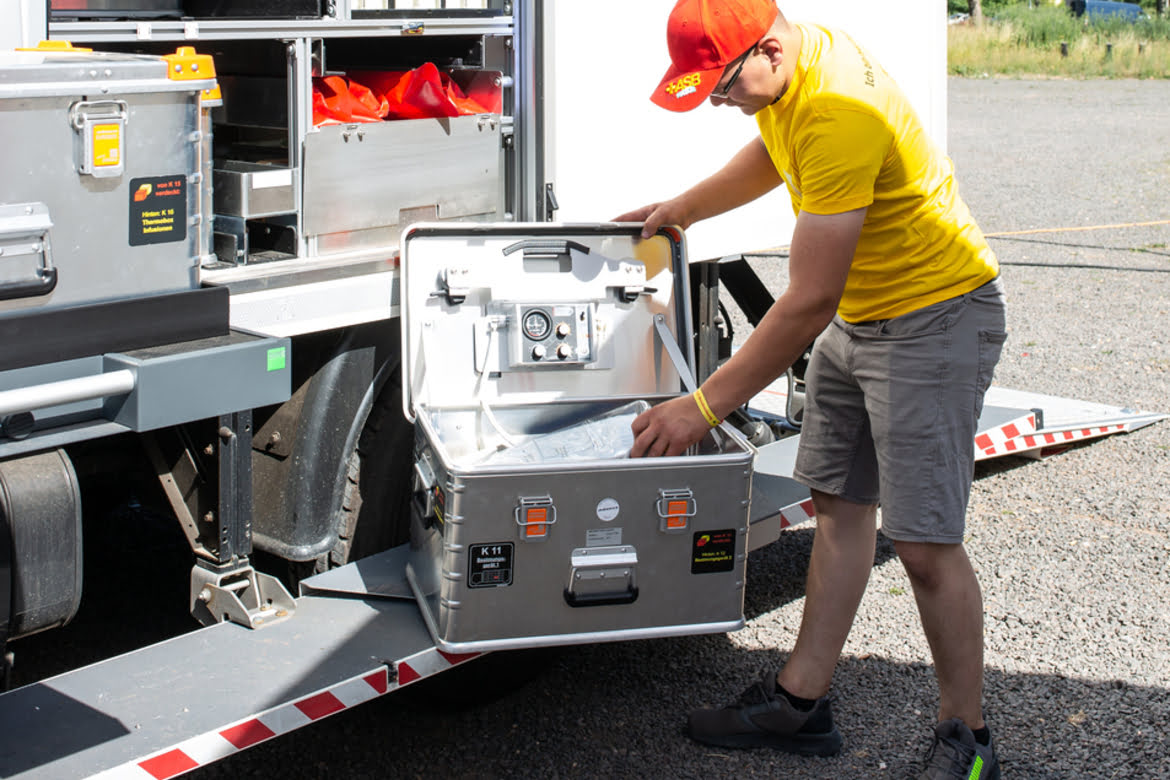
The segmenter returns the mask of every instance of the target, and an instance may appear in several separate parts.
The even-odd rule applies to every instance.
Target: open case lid
[[[528,223],[478,224],[428,224],[411,225],[402,237],[401,296],[404,413],[412,420],[419,405],[432,409],[527,404],[569,399],[638,398],[677,394],[691,378],[676,370],[676,360],[685,364],[684,373],[694,374],[687,264],[682,230],[667,227],[646,241],[640,237],[641,224],[568,224]],[[670,346],[664,346],[662,333],[671,338]]]

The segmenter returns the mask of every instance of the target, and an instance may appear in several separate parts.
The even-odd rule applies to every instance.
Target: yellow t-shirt
[[[907,98],[883,69],[848,34],[810,25],[799,25],[804,37],[794,79],[779,102],[756,114],[761,136],[776,167],[786,183],[795,213],[832,214],[869,207],[837,313],[848,322],[892,318],[972,290],[998,275],[998,262],[958,193],[951,162],[930,139]]]

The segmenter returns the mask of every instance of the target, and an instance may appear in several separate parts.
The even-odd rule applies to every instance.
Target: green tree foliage
[[[994,15],[1006,8],[1018,7],[1029,8],[1036,8],[1055,5],[1049,0],[983,0],[984,15]],[[970,7],[970,0],[948,0],[948,14],[967,13]],[[1158,0],[1129,0],[1138,2],[1146,12],[1153,16],[1158,9]],[[1166,4],[1165,0],[1163,0],[1163,8]]]
[[[1016,43],[1023,46],[1045,47],[1062,42],[1073,42],[1086,35],[1103,41],[1126,34],[1145,41],[1170,40],[1170,20],[1153,16],[1131,22],[1118,17],[1094,18],[1078,18],[1071,15],[1064,7],[1045,4],[1029,8],[1026,2],[1005,3],[994,16],[996,22],[1010,24]]]
[[[992,0],[984,0],[985,22],[982,26],[967,23],[948,27],[948,67],[951,74],[984,77],[991,75],[1041,75],[1072,78],[1170,78],[1170,18],[1149,13],[1135,22],[1115,16],[1092,16],[1074,17],[1066,8],[1034,1],[1030,7],[1026,1],[1001,3],[994,11],[986,11]]]

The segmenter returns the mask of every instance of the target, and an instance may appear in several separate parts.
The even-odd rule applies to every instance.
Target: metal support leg
[[[295,611],[295,601],[279,580],[252,568],[245,557],[230,564],[218,565],[204,561],[197,561],[191,576],[191,611],[193,616],[206,626],[228,620],[254,629],[290,617]]]
[[[191,575],[191,612],[204,625],[227,620],[254,628],[286,618],[296,610],[294,600],[278,579],[253,569],[248,560],[252,547],[252,472],[251,468],[252,414],[247,410],[219,417],[217,430],[218,504],[214,519],[216,546],[213,561],[198,559]]]
[[[218,431],[218,511],[215,519],[218,544],[217,563],[226,564],[237,558],[245,558],[252,552],[252,463],[251,459],[252,437],[252,416],[251,409],[219,417]]]

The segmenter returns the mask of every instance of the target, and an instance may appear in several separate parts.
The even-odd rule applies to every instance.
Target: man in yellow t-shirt
[[[706,101],[755,116],[760,133],[719,171],[679,196],[621,215],[617,221],[642,221],[646,238],[668,223],[684,227],[739,206],[785,184],[797,217],[789,254],[789,285],[736,354],[689,396],[660,404],[635,419],[632,457],[677,455],[779,376],[816,340],[806,375],[807,395],[794,478],[810,488],[817,519],[801,630],[788,661],[728,707],[691,712],[688,731],[697,741],[725,747],[770,746],[796,753],[831,756],[842,747],[827,698],[833,672],[866,586],[874,555],[877,505],[882,505],[882,533],[892,540],[910,579],[934,662],[940,693],[939,717],[923,777],[998,778],[1000,770],[982,712],[983,651],[981,590],[962,543],[973,469],[974,437],[982,402],[1005,338],[1004,300],[996,259],[957,191],[950,162],[927,136],[907,99],[876,61],[845,33],[787,21],[771,0],[678,0],[667,25],[672,65],[651,99],[668,110],[687,111]]]

